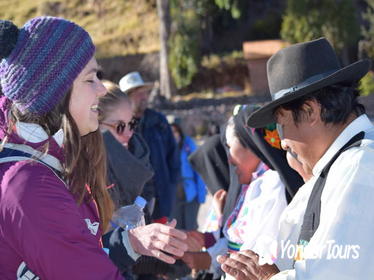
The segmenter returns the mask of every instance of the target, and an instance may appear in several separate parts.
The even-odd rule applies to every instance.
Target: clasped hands
[[[276,265],[271,265],[267,264],[261,265],[259,263],[259,258],[257,254],[250,250],[245,250],[243,251],[235,252],[225,256],[218,256],[217,261],[221,264],[221,268],[225,273],[230,275],[237,280],[267,280],[279,272],[279,270]]]

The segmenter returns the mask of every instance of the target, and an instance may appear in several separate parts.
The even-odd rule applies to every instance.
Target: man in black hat
[[[271,57],[267,65],[269,85],[272,101],[249,116],[247,122],[250,127],[259,127],[276,121],[281,140],[281,146],[299,160],[305,168],[312,170],[313,176],[305,186],[301,188],[283,214],[280,222],[281,236],[287,239],[278,240],[278,251],[276,263],[283,272],[277,273],[280,269],[269,261],[267,265],[258,265],[265,260],[273,259],[268,256],[258,256],[249,250],[226,257],[219,257],[223,270],[237,279],[314,279],[371,279],[374,274],[374,267],[369,264],[374,247],[372,236],[374,232],[374,205],[372,201],[374,196],[374,127],[366,115],[364,106],[358,103],[357,83],[369,71],[370,61],[362,60],[345,67],[341,67],[334,51],[325,38],[298,44],[283,49]],[[288,266],[281,266],[281,258],[290,258]]]

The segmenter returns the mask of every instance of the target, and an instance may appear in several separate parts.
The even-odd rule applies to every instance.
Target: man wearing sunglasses
[[[156,203],[153,215],[154,221],[158,222],[165,223],[170,216],[172,208],[176,195],[176,185],[179,174],[180,166],[177,146],[170,126],[163,114],[152,109],[148,108],[148,101],[150,93],[153,87],[153,83],[149,83],[144,82],[141,76],[138,72],[131,72],[121,78],[119,84],[122,91],[128,95],[132,102],[134,107],[134,115],[140,121],[137,125],[137,130],[145,139],[150,149],[150,155],[151,163],[155,173],[154,178],[154,182],[156,194]],[[117,129],[122,131],[124,124],[117,124]]]

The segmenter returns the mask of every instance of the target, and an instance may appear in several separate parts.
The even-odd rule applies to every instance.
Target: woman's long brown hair
[[[63,178],[69,186],[70,191],[74,196],[79,205],[86,199],[91,197],[87,195],[88,191],[86,185],[90,186],[90,191],[93,198],[97,204],[101,222],[101,229],[105,232],[107,228],[113,212],[114,206],[106,187],[106,156],[102,136],[99,130],[93,132],[81,137],[77,125],[69,111],[69,107],[71,92],[70,90],[65,98],[51,111],[45,115],[39,116],[31,113],[21,114],[14,105],[11,110],[9,130],[11,129],[16,121],[30,122],[40,124],[44,129],[48,135],[52,135],[62,128],[64,132],[64,153],[65,157],[63,165]],[[48,146],[46,146],[44,152],[48,152]]]

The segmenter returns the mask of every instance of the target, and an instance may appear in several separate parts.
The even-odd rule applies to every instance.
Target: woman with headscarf
[[[233,166],[228,160],[228,153],[226,145],[225,129],[223,129],[220,134],[214,135],[205,140],[203,144],[194,152],[189,157],[190,164],[202,178],[209,191],[213,196],[213,202],[203,227],[203,232],[193,231],[186,232],[189,237],[187,240],[192,242],[189,246],[194,244],[197,250],[203,247],[208,248],[214,245],[215,241],[219,238],[221,225],[232,211],[235,205],[236,200],[240,192],[240,185]]]
[[[216,261],[216,256],[227,252],[240,250],[242,245],[260,253],[266,245],[277,238],[279,217],[283,210],[287,205],[285,185],[293,185],[297,186],[301,184],[301,179],[288,165],[286,161],[285,152],[280,149],[280,141],[274,126],[251,130],[245,125],[246,117],[256,108],[252,106],[246,106],[240,110],[238,114],[231,118],[227,124],[226,133],[227,146],[229,150],[229,162],[235,166],[235,171],[242,186],[240,194],[233,211],[225,223],[223,230],[224,237],[218,240],[216,244],[205,252],[196,253],[192,252],[185,253],[183,260],[193,269],[208,269],[218,277],[220,273],[219,265]]]

